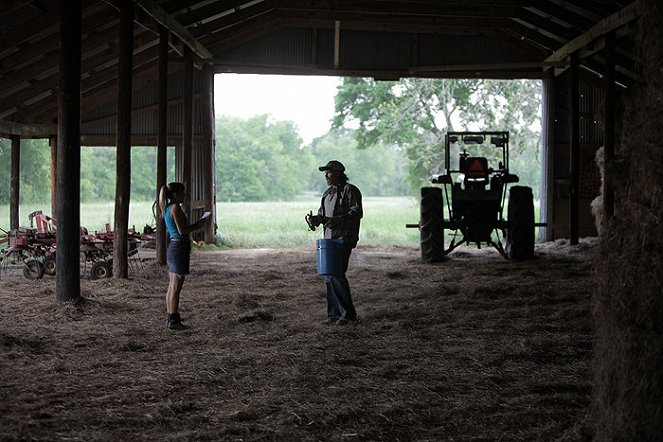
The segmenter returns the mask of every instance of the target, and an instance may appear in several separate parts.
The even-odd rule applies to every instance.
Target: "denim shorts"
[[[178,240],[171,239],[167,248],[167,264],[170,273],[174,273],[180,275],[185,275],[190,273],[190,265],[191,243],[188,238],[183,237]]]

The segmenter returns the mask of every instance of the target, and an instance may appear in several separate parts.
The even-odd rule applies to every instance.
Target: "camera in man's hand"
[[[309,230],[314,231],[317,229],[315,228],[321,224],[322,224],[322,217],[315,215],[312,214],[311,210],[305,217],[305,219],[308,225],[309,229]]]

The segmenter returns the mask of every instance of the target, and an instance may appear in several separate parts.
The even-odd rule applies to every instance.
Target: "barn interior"
[[[626,127],[660,133],[661,101],[660,84],[661,40],[656,20],[663,18],[656,0],[617,1],[589,0],[579,4],[565,0],[472,0],[460,2],[429,0],[368,1],[286,0],[273,1],[129,0],[13,0],[0,6],[0,135],[12,140],[11,228],[18,227],[18,169],[21,139],[48,138],[51,146],[52,206],[63,230],[58,239],[58,264],[64,270],[57,280],[56,299],[64,301],[79,297],[77,168],[80,146],[117,146],[118,165],[130,154],[131,146],[156,146],[160,153],[155,190],[165,183],[165,147],[175,145],[177,178],[192,190],[187,206],[194,219],[214,200],[214,135],[213,76],[218,73],[238,73],[357,76],[389,81],[404,77],[451,78],[540,79],[543,85],[542,149],[543,153],[541,220],[546,223],[545,241],[567,238],[574,245],[583,237],[601,234],[599,271],[614,275],[598,285],[595,310],[600,321],[596,361],[614,358],[613,363],[598,366],[596,379],[610,384],[596,390],[594,405],[598,434],[645,437],[661,430],[661,407],[647,401],[661,391],[660,359],[642,348],[660,348],[662,332],[655,319],[662,316],[658,279],[630,278],[642,268],[622,262],[634,255],[660,275],[661,262],[654,245],[661,242],[653,220],[661,213],[657,194],[631,184],[643,177],[628,158],[639,159],[638,163],[660,165],[659,155],[634,156],[638,145],[651,145],[651,137],[639,132],[627,150],[621,136]],[[115,275],[127,277],[126,243],[129,172],[118,167],[118,189],[114,227],[119,239],[114,254]],[[602,232],[598,232],[589,203],[602,193]],[[631,203],[639,209],[637,218],[619,217]],[[642,109],[627,101],[635,96],[653,101]],[[649,110],[639,123],[626,121],[628,108],[632,115]],[[604,150],[603,170],[597,167],[594,154],[602,146]],[[215,233],[212,226],[204,232],[204,240],[212,243]],[[647,380],[634,389],[630,381],[641,374]],[[652,198],[644,203],[632,195],[638,190]],[[614,284],[617,275],[632,282],[627,285]],[[637,299],[646,299],[647,309],[638,304]],[[166,242],[162,231],[157,244]]]

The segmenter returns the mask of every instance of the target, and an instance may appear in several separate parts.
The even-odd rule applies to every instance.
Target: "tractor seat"
[[[465,161],[465,178],[464,180],[466,188],[483,189],[488,182],[489,173],[487,159],[484,157],[468,157]]]

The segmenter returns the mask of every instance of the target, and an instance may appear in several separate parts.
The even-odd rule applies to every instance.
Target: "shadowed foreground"
[[[314,250],[244,250],[194,253],[193,271],[184,286],[181,312],[188,330],[173,333],[165,328],[164,301],[167,282],[166,270],[150,261],[128,280],[81,280],[86,301],[81,309],[55,304],[54,277],[30,282],[17,274],[2,274],[0,331],[0,440],[337,440],[342,441],[363,440],[579,440],[590,436],[584,421],[591,393],[590,359],[593,336],[589,304],[594,283],[591,274],[592,245],[586,242],[572,248],[562,242],[538,245],[535,261],[508,263],[493,250],[457,249],[445,263],[421,264],[417,247],[360,247],[354,252],[348,274],[361,323],[356,326],[321,326],[325,317],[324,280],[315,274]]]

